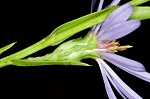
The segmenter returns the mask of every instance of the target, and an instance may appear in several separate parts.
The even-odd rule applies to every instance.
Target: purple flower
[[[117,99],[113,91],[109,82],[111,82],[114,87],[123,98],[136,99],[141,99],[141,97],[136,93],[120,79],[117,75],[103,60],[106,60],[111,63],[123,70],[139,78],[148,82],[150,82],[150,74],[146,72],[145,68],[144,67],[141,63],[138,62],[121,56],[114,54],[115,52],[124,50],[133,46],[128,45],[123,46],[119,46],[119,43],[115,40],[121,38],[129,34],[140,26],[141,22],[138,20],[128,20],[133,11],[133,6],[129,4],[124,4],[126,5],[123,5],[114,11],[108,16],[104,22],[97,25],[92,28],[90,36],[96,36],[97,40],[99,44],[95,50],[100,56],[101,57],[95,60],[98,62],[101,71],[105,86],[107,94],[110,99]],[[116,5],[118,4],[120,0],[113,0],[113,2],[108,6]],[[101,0],[99,6],[98,10],[101,10],[103,3],[104,0]],[[92,3],[91,9],[93,9],[93,8],[95,1],[96,0],[93,0]]]

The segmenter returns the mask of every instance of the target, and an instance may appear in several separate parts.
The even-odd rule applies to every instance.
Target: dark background
[[[82,61],[84,61],[88,63],[94,65],[90,67],[68,66],[53,66],[27,67],[7,66],[0,69],[0,83],[1,87],[5,87],[3,92],[8,94],[4,97],[6,97],[13,93],[12,97],[16,98],[21,96],[24,97],[31,98],[30,94],[34,97],[38,97],[42,99],[48,98],[53,99],[58,99],[58,97],[72,99],[84,99],[88,98],[93,99],[107,99],[107,96],[104,85],[98,65],[95,60],[87,59]],[[64,0],[62,1],[53,1],[47,2],[41,1],[37,2],[29,2],[25,1],[17,2],[9,2],[1,3],[0,14],[1,15],[0,22],[1,26],[0,33],[0,47],[4,46],[13,42],[17,41],[17,44],[9,50],[1,55],[1,58],[5,56],[18,51],[35,43],[50,34],[55,28],[64,23],[85,15],[90,13],[90,6],[91,0],[77,0],[71,1]],[[133,48],[119,53],[118,54],[138,61],[142,63],[145,67],[148,72],[150,72],[149,61],[149,30],[150,20],[143,20],[140,28],[139,28],[131,34],[119,40],[121,44],[129,44],[134,46]],[[112,69],[119,75],[121,79],[140,95],[145,99],[147,99],[150,95],[146,96],[149,92],[150,87],[149,83],[139,79],[121,70],[110,64],[109,64]],[[55,47],[49,47],[32,55],[33,56],[39,56],[53,51],[57,46]],[[71,39],[83,36],[87,33],[89,29],[87,29],[71,37]],[[109,4],[110,0],[106,0],[105,5]],[[116,91],[114,90],[117,96],[120,97]],[[149,5],[146,3],[142,5]],[[121,4],[125,3],[124,0]]]

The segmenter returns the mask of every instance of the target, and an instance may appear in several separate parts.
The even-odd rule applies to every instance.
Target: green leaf
[[[118,7],[112,7],[110,8],[109,8],[102,10],[101,11],[90,14],[87,15],[74,20],[66,23],[62,25],[57,28],[47,37],[46,38],[45,40],[51,39],[49,43],[51,43],[51,45],[56,45],[60,43],[66,39],[70,37],[76,33],[77,33],[92,26],[104,21],[107,16]]]
[[[0,54],[1,54],[13,46],[16,42],[12,43],[1,48],[0,49]]]
[[[49,60],[45,61],[39,60],[41,61],[34,61],[28,60],[14,59],[15,60],[11,60],[11,64],[13,65],[20,66],[35,66],[48,65],[70,65],[83,66],[91,66],[88,64],[80,62],[66,61],[51,61]]]
[[[150,1],[150,0],[133,0],[127,3],[134,5],[132,6],[136,6],[147,2]]]
[[[150,7],[136,7],[135,6],[134,11],[131,16],[130,19],[134,19],[141,20],[150,19]]]

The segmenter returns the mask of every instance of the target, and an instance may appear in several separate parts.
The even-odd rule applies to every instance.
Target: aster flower
[[[96,59],[96,60],[98,63],[101,71],[105,86],[107,94],[110,99],[116,99],[116,97],[111,87],[110,82],[111,82],[114,87],[123,98],[136,99],[141,99],[141,97],[136,93],[120,79],[117,75],[104,61],[105,60],[106,60],[114,65],[127,72],[139,78],[148,82],[150,82],[150,74],[146,72],[145,68],[144,67],[141,63],[138,62],[121,56],[114,54],[115,52],[124,50],[128,48],[129,48],[133,47],[129,45],[121,46],[120,47],[119,43],[115,40],[121,38],[127,35],[138,28],[140,25],[141,24],[140,21],[136,20],[128,20],[133,11],[133,6],[129,4],[124,4],[126,5],[123,5],[114,11],[108,16],[104,22],[97,25],[92,28],[90,36],[96,36],[97,40],[99,43],[99,44],[95,50],[100,56],[101,57]],[[113,0],[113,4],[112,2],[110,6],[115,5],[119,3],[119,0]],[[103,0],[101,0],[99,6],[98,10],[101,10],[103,2]],[[93,9],[93,7],[95,0],[92,3],[91,9]]]

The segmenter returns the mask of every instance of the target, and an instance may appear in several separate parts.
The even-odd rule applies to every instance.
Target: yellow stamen
[[[114,40],[112,41],[106,41],[100,42],[100,44],[97,48],[98,52],[99,51],[111,52],[114,53],[120,51],[126,50],[127,48],[131,48],[134,46],[128,45],[120,46],[119,41]]]
[[[122,51],[127,49],[128,48],[132,48],[134,46],[129,45],[126,45],[122,46],[115,46],[111,48],[113,49],[110,49],[116,52],[117,51]]]

